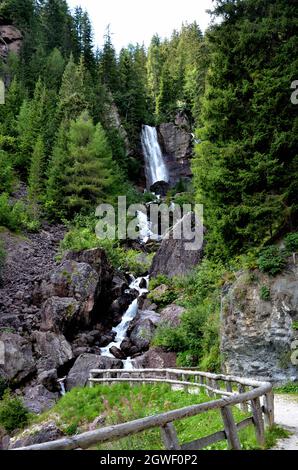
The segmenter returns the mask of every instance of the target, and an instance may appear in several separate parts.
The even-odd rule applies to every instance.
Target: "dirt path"
[[[291,436],[288,438],[279,440],[276,446],[273,450],[298,450],[298,396],[292,395],[275,395],[275,422],[291,432]]]

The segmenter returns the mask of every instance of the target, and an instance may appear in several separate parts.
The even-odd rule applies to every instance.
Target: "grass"
[[[183,391],[173,391],[169,385],[138,385],[132,387],[128,384],[116,384],[110,386],[104,385],[91,388],[76,388],[64,396],[51,411],[38,417],[38,422],[50,419],[54,419],[62,430],[68,435],[73,435],[89,430],[89,426],[96,418],[101,417],[102,427],[121,423],[191,405],[210,401],[210,398],[203,393],[196,395],[188,394]],[[222,417],[219,410],[215,410],[175,422],[179,442],[183,444],[208,435],[223,429]],[[95,448],[102,450],[160,450],[164,449],[160,436],[160,430],[156,428],[120,440],[99,445]],[[258,449],[253,426],[239,432],[240,439],[243,449]],[[275,428],[266,434],[266,448],[273,445],[277,439],[284,436],[283,431]],[[236,421],[238,422],[248,416],[234,406],[233,413]],[[227,442],[223,441],[209,447],[208,449],[217,450],[227,449]]]
[[[280,387],[275,388],[275,393],[288,394],[298,394],[298,384],[297,382],[295,383],[289,383],[284,385]]]

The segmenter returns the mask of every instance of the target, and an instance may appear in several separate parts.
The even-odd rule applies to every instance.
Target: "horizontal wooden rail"
[[[118,369],[100,370],[94,369],[90,371],[89,385],[91,386],[104,383],[108,384],[120,382],[139,383],[162,383],[180,387],[187,391],[196,390],[202,388],[206,389],[209,394],[217,399],[203,403],[193,405],[121,424],[111,426],[50,442],[25,447],[17,450],[62,450],[87,449],[102,443],[117,440],[140,432],[159,427],[161,431],[161,436],[166,449],[198,450],[222,440],[227,440],[230,449],[241,449],[238,431],[253,424],[255,428],[256,436],[260,445],[264,445],[264,413],[266,424],[271,426],[274,422],[274,414],[272,386],[269,382],[263,382],[232,376],[219,375],[188,369],[138,369],[128,370]],[[175,421],[198,415],[216,409],[220,410],[224,425],[224,429],[213,434],[180,446],[174,425]],[[239,406],[244,410],[248,410],[248,403],[253,415],[236,424],[230,407]],[[263,407],[260,401],[260,397],[265,397]]]

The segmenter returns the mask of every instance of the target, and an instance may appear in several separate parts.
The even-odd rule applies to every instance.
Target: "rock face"
[[[33,374],[36,370],[36,364],[32,352],[32,347],[29,341],[22,336],[11,333],[2,333],[0,336],[0,340],[4,345],[4,364],[0,364],[0,375],[6,380],[12,383],[19,383]]]
[[[223,299],[221,321],[221,349],[224,359],[224,373],[253,377],[278,383],[283,381],[298,380],[298,367],[292,363],[291,358],[292,353],[291,347],[298,338],[298,331],[294,329],[294,324],[298,319],[298,266],[292,264],[281,274],[274,278],[265,275],[257,271],[253,273],[253,280],[250,273],[242,273]],[[261,299],[260,290],[265,286],[270,294],[270,299],[266,301]]]
[[[139,311],[136,317],[133,321],[128,330],[127,334],[131,347],[133,354],[143,352],[149,349],[152,340],[154,336],[155,332],[157,326],[160,321],[160,315],[153,311]],[[127,350],[127,345],[125,345],[125,346]]]
[[[25,406],[30,412],[38,414],[46,411],[53,407],[59,398],[59,394],[48,391],[43,385],[39,385],[32,387],[27,387],[24,391],[23,401]]]
[[[0,25],[0,58],[5,61],[10,53],[19,54],[22,44],[23,37],[21,32],[18,29],[11,25]]]
[[[169,236],[163,239],[162,243],[153,260],[150,272],[151,276],[155,277],[159,274],[163,274],[170,277],[187,275],[202,259],[204,246],[203,239],[204,229],[200,221],[196,219],[193,213],[188,213],[180,221],[179,220],[169,232]],[[194,235],[191,235],[190,231],[194,231]],[[186,231],[184,230],[188,227]]]
[[[141,356],[134,359],[134,366],[137,368],[170,368],[176,367],[176,353],[163,351],[161,348],[154,347]]]
[[[9,445],[9,449],[16,449],[21,447],[25,447],[46,442],[57,440],[63,437],[64,435],[58,427],[55,421],[50,420],[48,422],[40,424],[35,424],[11,440]]]
[[[81,386],[85,386],[87,384],[89,376],[89,371],[92,369],[121,369],[123,366],[122,361],[106,357],[102,357],[98,355],[92,354],[83,354],[79,356],[74,365],[70,371],[67,377],[66,384],[66,390],[70,390],[75,387]]]
[[[173,123],[163,123],[158,128],[159,141],[161,146],[170,177],[170,183],[172,186],[179,182],[181,179],[190,178],[192,174],[190,167],[190,159],[192,155],[192,136],[185,128],[177,126]]]
[[[67,341],[63,335],[58,335],[54,333],[48,332],[41,332],[35,331],[32,336],[34,341],[35,341],[34,345],[35,351],[37,355],[40,359],[38,363],[38,368],[41,370],[50,370],[55,369],[62,366],[66,364],[73,359],[73,355],[71,345]]]

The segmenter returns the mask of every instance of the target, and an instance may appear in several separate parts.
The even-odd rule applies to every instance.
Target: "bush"
[[[265,301],[269,301],[271,297],[270,288],[267,286],[262,286],[260,289],[260,296],[261,300]]]
[[[267,273],[274,276],[281,272],[285,268],[286,263],[285,255],[277,246],[273,245],[265,248],[261,250],[260,255],[258,259],[258,267],[262,272]]]
[[[3,192],[11,192],[14,178],[14,175],[11,162],[9,157],[7,153],[2,150],[0,150],[0,193]]]
[[[0,375],[0,401],[3,398],[5,390],[9,387],[8,386],[7,381],[2,377]]]
[[[288,251],[292,253],[298,251],[298,232],[294,232],[296,233],[290,233],[285,239],[285,246]]]
[[[30,231],[37,231],[40,227],[40,222],[36,216],[36,212],[32,206],[25,207],[25,204],[19,201],[14,204],[10,203],[9,199],[9,195],[7,193],[3,193],[0,197],[0,225],[5,227],[12,231],[17,232],[26,229]]]
[[[20,398],[12,397],[10,393],[7,389],[4,393],[3,398],[0,402],[0,424],[9,434],[17,430],[24,428],[28,424],[29,418],[29,412],[24,406]]]

